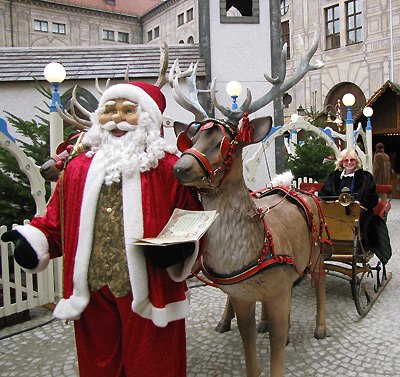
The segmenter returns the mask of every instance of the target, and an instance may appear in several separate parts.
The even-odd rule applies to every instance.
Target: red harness
[[[190,128],[191,124],[188,127],[186,131],[180,133],[177,138],[177,143],[178,149],[182,152],[182,156],[188,154],[194,157],[202,167],[205,172],[209,184],[212,184],[215,176],[225,168],[225,174],[221,181],[217,187],[222,185],[231,169],[234,161],[234,155],[237,143],[237,134],[227,122],[216,119],[209,119],[206,123],[202,122],[198,130],[203,131],[207,130],[214,126],[218,126],[223,133],[223,137],[220,144],[220,153],[222,157],[222,164],[213,170],[208,160],[206,155],[192,147],[192,141],[188,134],[188,129]],[[229,142],[227,131],[230,135],[231,141]]]
[[[263,217],[265,232],[264,244],[262,249],[260,258],[242,269],[231,274],[218,274],[205,265],[202,255],[200,259],[201,268],[204,274],[212,283],[207,282],[195,273],[192,273],[204,282],[215,287],[219,285],[232,285],[243,281],[257,274],[262,271],[281,265],[286,265],[295,267],[300,276],[305,276],[305,274],[314,274],[311,270],[312,260],[313,255],[311,249],[309,263],[305,271],[301,271],[297,266],[293,257],[289,255],[276,255],[272,236],[269,232],[264,217]],[[286,187],[281,186],[256,192],[256,197],[261,197],[277,193],[283,193],[284,197],[298,205],[305,213],[311,233],[312,247],[320,243],[320,253],[323,254],[325,243],[331,244],[331,240],[322,239],[322,232],[325,227],[329,239],[330,237],[328,229],[323,216],[322,210],[317,197],[308,193],[303,192],[312,197],[317,205],[320,221],[320,227],[316,226],[313,212],[303,198],[297,192]],[[320,269],[318,273],[322,274],[322,268],[323,258],[320,259]]]

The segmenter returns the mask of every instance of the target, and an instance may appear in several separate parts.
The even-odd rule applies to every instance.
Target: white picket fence
[[[317,183],[317,181],[316,181],[311,178],[303,177],[305,178],[298,178],[297,180],[293,180],[292,183],[293,187],[298,188],[300,188],[300,184],[303,183]]]
[[[62,289],[62,258],[53,259],[46,270],[37,274],[27,273],[16,264],[13,257],[13,243],[5,243],[0,240],[1,273],[0,280],[1,293],[0,300],[0,318],[6,317],[38,306],[56,302],[61,297]],[[6,226],[0,226],[0,235],[7,231]]]

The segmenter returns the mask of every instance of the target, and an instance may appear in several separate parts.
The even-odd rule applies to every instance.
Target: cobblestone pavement
[[[398,250],[400,243],[400,200],[392,200],[392,209],[389,215],[388,224],[393,250],[393,256],[386,268],[393,273],[392,279],[368,315],[364,319],[358,315],[351,295],[350,285],[347,281],[330,276],[327,277],[327,323],[332,336],[324,340],[317,340],[313,338],[315,318],[315,296],[309,278],[305,278],[294,288],[291,317],[290,343],[287,347],[285,361],[285,376],[342,376],[346,377],[393,376],[400,376],[400,315],[399,310],[400,257]],[[72,325],[66,325],[60,321],[51,319],[51,312],[44,308],[40,307],[30,310],[31,320],[6,328],[0,329],[0,376],[36,377],[61,376],[78,376],[77,360]],[[225,295],[217,289],[203,286],[196,280],[191,280],[189,284],[192,288],[191,315],[187,321],[188,377],[218,377],[245,376],[245,370],[239,333],[235,319],[232,324],[232,331],[224,334],[215,333],[214,328],[221,316],[225,302]],[[268,334],[259,334],[257,339],[258,355],[262,369],[267,376],[269,366],[269,349]]]

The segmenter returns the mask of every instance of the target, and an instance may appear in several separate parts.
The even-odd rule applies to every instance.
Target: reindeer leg
[[[215,329],[216,332],[222,333],[227,332],[231,330],[231,321],[234,317],[235,316],[235,312],[232,305],[231,299],[227,295],[227,300],[224,312],[223,311],[222,317],[220,321],[217,325]]]
[[[261,371],[258,365],[256,345],[256,332],[255,309],[255,302],[247,301],[240,299],[231,297],[230,299],[237,316],[237,321],[242,341],[244,351],[246,367],[246,373],[247,377],[257,377],[260,375]]]
[[[270,377],[283,377],[284,358],[286,345],[288,337],[289,325],[289,318],[291,302],[291,287],[288,287],[288,292],[280,292],[278,296],[270,297],[267,302],[266,302],[269,326],[270,348]]]
[[[266,306],[263,302],[262,304],[261,313],[261,317],[260,321],[257,326],[257,332],[260,333],[264,333],[268,332],[268,323]]]
[[[312,280],[313,284],[316,288],[317,313],[316,318],[316,326],[314,334],[314,337],[318,339],[324,339],[330,335],[326,327],[326,301],[325,278],[325,274],[320,274],[316,273],[312,275]]]

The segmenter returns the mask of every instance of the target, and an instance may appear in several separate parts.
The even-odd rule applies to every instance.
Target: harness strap
[[[276,258],[271,256],[267,257],[261,262],[260,260],[253,263],[245,267],[241,270],[232,274],[217,274],[204,264],[203,257],[200,258],[200,261],[203,272],[206,277],[215,283],[219,285],[230,285],[241,282],[264,270],[266,270],[276,266],[285,264],[288,265],[294,265],[294,260],[292,256],[286,255],[278,255]]]
[[[202,153],[198,151],[194,148],[189,148],[182,153],[182,156],[186,154],[188,154],[192,156],[197,160],[198,160],[208,174],[212,175],[214,173],[213,172],[206,156]]]

